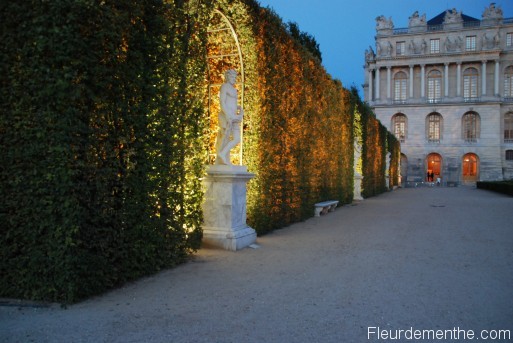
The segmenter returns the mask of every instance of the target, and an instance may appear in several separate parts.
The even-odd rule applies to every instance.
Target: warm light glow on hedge
[[[238,69],[240,102],[245,108],[242,163],[257,176],[248,184],[247,222],[261,234],[313,216],[313,203],[336,198],[341,205],[353,201],[353,118],[357,112],[362,116],[356,134],[363,144],[362,160],[366,197],[384,190],[384,161],[387,143],[395,159],[401,156],[397,146],[365,105],[328,75],[311,49],[290,35],[280,17],[254,0],[153,1],[126,3],[114,0],[98,7],[82,1],[5,2],[6,13],[14,14],[3,19],[1,32],[0,95],[5,99],[1,121],[0,187],[7,192],[1,199],[0,207],[9,217],[0,240],[0,270],[7,272],[0,281],[1,296],[72,302],[179,263],[200,246],[203,196],[201,181],[207,162],[212,162],[219,107],[218,93],[225,69]]]

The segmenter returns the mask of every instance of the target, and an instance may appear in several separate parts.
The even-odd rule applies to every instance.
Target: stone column
[[[246,224],[246,185],[255,175],[247,172],[246,166],[224,165],[212,165],[207,168],[207,175],[203,182],[205,193],[205,201],[203,205],[204,222],[203,229],[203,242],[210,245],[233,251],[239,250],[256,242],[256,232]]]
[[[387,66],[387,99],[390,99],[391,97],[391,67],[389,66]]]
[[[499,81],[500,65],[499,60],[496,60],[495,62],[495,66],[494,85],[494,95],[496,96],[500,96],[499,89]]]
[[[444,66],[445,66],[444,71],[444,95],[447,99],[449,95],[449,63],[445,63]]]
[[[482,95],[485,96],[486,94],[486,87],[487,89],[486,80],[486,70],[487,62],[488,61],[484,60],[482,62]]]
[[[412,98],[414,97],[413,89],[414,73],[414,67],[413,65],[409,65],[410,74],[409,77],[409,97]]]
[[[380,69],[377,65],[376,67],[376,73],[375,80],[376,84],[375,91],[375,98],[376,100],[380,99]]]
[[[422,99],[425,98],[425,64],[422,64],[421,67],[421,97]]]
[[[368,82],[369,88],[368,93],[369,97],[368,100],[369,102],[373,101],[373,76],[372,78],[373,69],[370,69],[369,67],[368,74]]]
[[[457,96],[460,97],[461,95],[461,62],[457,62],[457,81],[456,79],[457,87]]]

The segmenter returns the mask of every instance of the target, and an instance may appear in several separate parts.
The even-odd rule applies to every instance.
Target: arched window
[[[399,139],[401,143],[404,143],[407,133],[407,118],[404,114],[400,113],[396,113],[392,118],[392,129],[397,139]]]
[[[462,138],[467,142],[477,142],[477,140],[480,136],[480,118],[478,114],[474,112],[468,112],[462,116]]]
[[[507,143],[513,143],[513,113],[511,112],[505,114],[504,119],[504,142]]]
[[[441,72],[437,70],[433,70],[429,72],[427,80],[428,82],[428,102],[433,103],[440,102],[441,98],[441,94],[442,76]]]
[[[472,101],[477,99],[478,95],[478,70],[475,68],[466,68],[463,74],[463,79],[464,101]]]
[[[427,166],[426,175],[426,181],[434,182],[435,181],[439,178],[441,177],[442,165],[442,160],[441,156],[437,153],[430,153],[426,158],[426,168]]]
[[[504,97],[509,98],[513,98],[513,66],[510,66],[505,69],[504,78]]]
[[[462,167],[463,181],[468,181],[472,182],[477,181],[478,175],[478,156],[472,153],[468,153],[463,156]]]
[[[406,73],[402,72],[399,72],[395,74],[394,79],[394,102],[397,102],[402,103],[406,102],[407,77]]]
[[[428,142],[435,143],[439,143],[442,138],[442,128],[443,120],[442,116],[438,113],[432,113],[427,117],[426,122],[426,137],[428,141]]]

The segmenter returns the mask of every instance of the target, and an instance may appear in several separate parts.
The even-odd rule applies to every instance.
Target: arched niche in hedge
[[[230,20],[219,9],[214,9],[207,30],[207,93],[208,112],[210,120],[208,132],[208,164],[214,164],[216,156],[216,140],[218,124],[218,114],[220,110],[219,97],[219,90],[224,81],[224,72],[229,69],[233,69],[237,71],[238,75],[236,86],[239,92],[238,104],[244,108],[244,89],[245,77],[241,46],[236,32]],[[242,142],[232,150],[231,157],[233,164],[242,164]]]

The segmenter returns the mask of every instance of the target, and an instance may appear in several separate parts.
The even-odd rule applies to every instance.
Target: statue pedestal
[[[203,184],[205,191],[205,201],[203,205],[204,222],[203,229],[203,242],[208,245],[219,247],[228,250],[236,251],[248,246],[256,242],[256,232],[246,224],[246,183],[256,175],[248,172],[246,166],[226,165],[212,165],[207,167],[207,175],[204,179]]]
[[[354,187],[353,200],[357,200],[359,201],[364,200],[364,199],[361,194],[361,185],[363,177],[363,176],[358,173],[355,173],[354,176]]]

